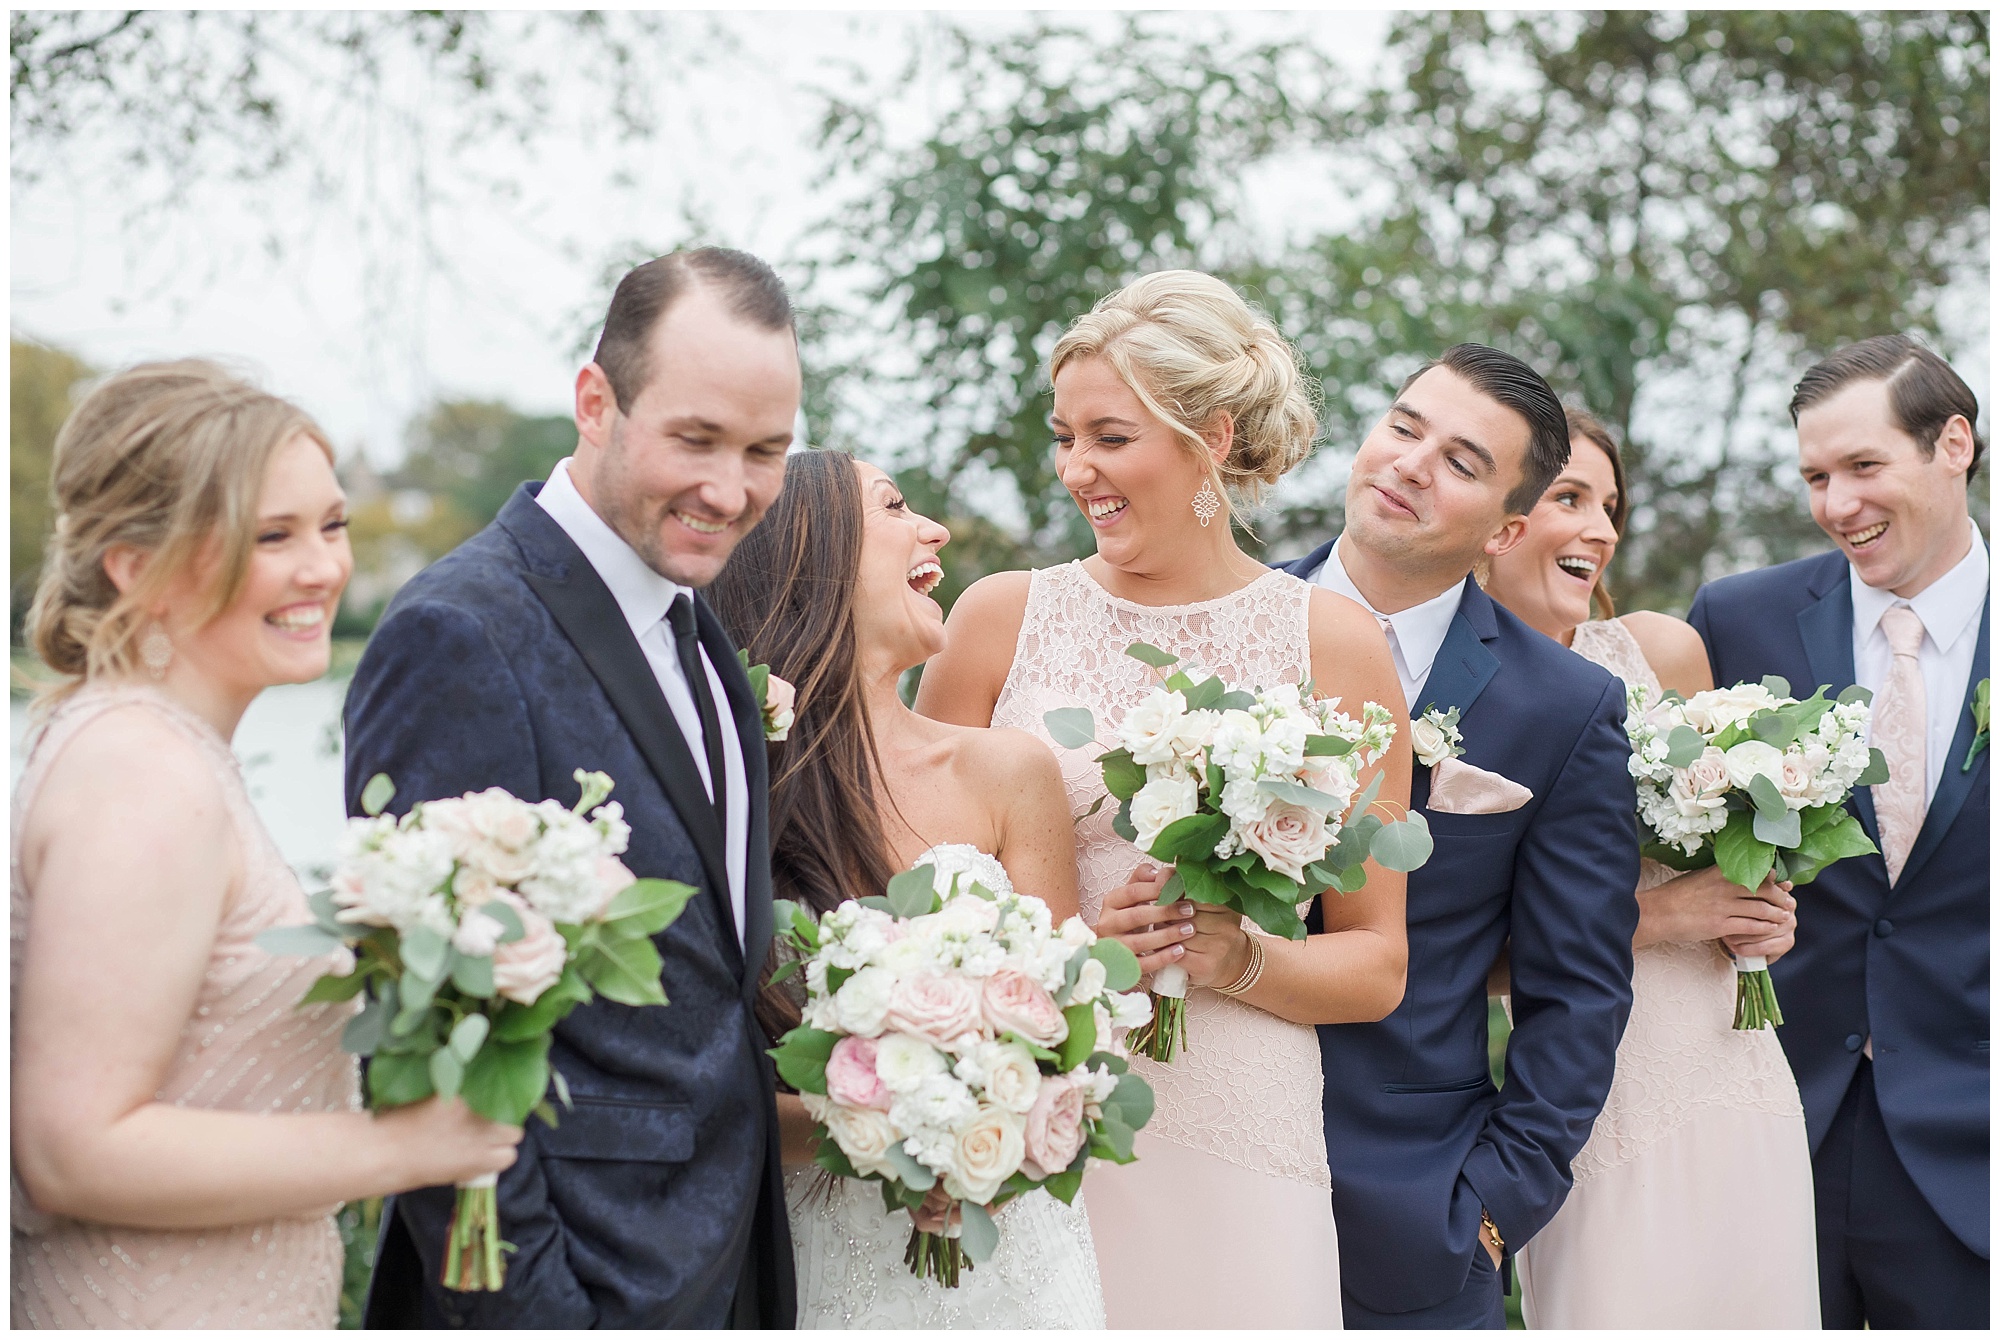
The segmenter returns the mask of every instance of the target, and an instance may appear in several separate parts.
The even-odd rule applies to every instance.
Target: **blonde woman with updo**
[[[79,404],[55,443],[53,491],[58,520],[27,626],[38,655],[62,680],[42,698],[42,721],[12,804],[12,1323],[14,1327],[332,1327],[337,1320],[343,1249],[332,1216],[340,1202],[495,1172],[511,1164],[520,1132],[434,1100],[375,1118],[358,1110],[355,1062],[338,1045],[353,1003],[297,1006],[330,959],[273,958],[254,944],[258,933],[311,918],[301,888],[252,810],[228,740],[263,688],[318,679],[328,668],[330,623],[353,565],[327,437],[303,412],[203,361],[143,365],[105,380]]]
[[[947,722],[1024,728],[1051,743],[1042,718],[1050,708],[1088,706],[1102,721],[1123,715],[1156,681],[1124,648],[1143,640],[1238,682],[1263,685],[1314,680],[1321,696],[1390,707],[1401,739],[1408,731],[1391,653],[1375,620],[1352,601],[1260,564],[1237,545],[1230,518],[1309,454],[1317,430],[1313,390],[1290,343],[1224,282],[1193,271],[1150,274],[1103,300],[1073,324],[1052,353],[1054,451],[1062,481],[1095,532],[1096,555],[1052,569],[996,574],[972,586],[953,607],[945,650],[926,670],[917,709]],[[1056,749],[1077,824],[1080,899],[1086,919],[1132,948],[1148,973],[1177,963],[1189,974],[1188,1049],[1167,1066],[1134,1060],[1159,1100],[1132,1165],[1094,1169],[1087,1204],[1111,1327],[1338,1328],[1343,1318],[1315,1024],[1381,1020],[1400,1003],[1405,975],[1404,876],[1372,866],[1363,891],[1323,897],[1324,932],[1297,942],[1269,937],[1231,911],[1156,901],[1167,875],[1111,830],[1093,751]],[[1381,763],[1383,800],[1407,804],[1411,756],[1398,748]],[[1262,971],[1253,972],[1252,935],[1261,937]]]

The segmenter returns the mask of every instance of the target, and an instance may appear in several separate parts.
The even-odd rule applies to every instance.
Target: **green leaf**
[[[1020,1046],[1039,1061],[1055,1062],[1058,1058],[1058,1052],[1036,1043],[1010,1030],[1002,1032],[998,1035],[999,1041]]]
[[[1869,765],[1854,782],[1854,787],[1875,786],[1885,784],[1889,779],[1890,775],[1886,757],[1880,749],[1871,747]]]
[[[1114,833],[1125,841],[1136,843],[1138,835],[1136,828],[1130,818],[1131,799],[1126,797],[1113,817],[1112,826]]]
[[[1180,658],[1144,642],[1136,642],[1125,648],[1125,654],[1157,669],[1165,669],[1177,664]]]
[[[327,974],[320,977],[301,999],[300,1005],[347,1000],[358,994],[366,985],[368,978],[365,972],[358,970],[345,975]]]
[[[1667,735],[1667,752],[1665,760],[1668,766],[1677,769],[1686,768],[1700,758],[1709,744],[1702,733],[1690,726],[1680,725]]]
[[[806,960],[795,958],[780,965],[770,976],[767,980],[767,986],[777,986],[803,971]]]
[[[410,1034],[425,1022],[430,1013],[438,983],[406,972],[400,982],[398,990],[399,1008],[390,1026],[391,1033],[398,1036]]]
[[[1753,815],[1752,828],[1753,836],[1760,842],[1769,843],[1776,848],[1796,848],[1801,842],[1801,822],[1798,812],[1783,811],[1779,818],[1770,818],[1761,808]]]
[[[550,1076],[552,1085],[560,1101],[565,1109],[573,1109],[574,1105],[569,1087],[565,1078],[561,1072],[551,1068]]]
[[[355,929],[339,921],[337,916],[338,910],[331,889],[323,889],[308,896],[307,903],[315,918],[315,922],[321,929],[346,941]]]
[[[547,1058],[550,1039],[547,1035],[520,1042],[489,1041],[466,1067],[461,1093],[468,1106],[482,1117],[512,1125],[522,1125],[536,1104],[542,1101],[549,1085]]]
[[[366,1066],[371,1108],[382,1109],[403,1106],[432,1096],[434,1090],[427,1055],[408,1053],[377,1053]]]
[[[987,1210],[982,1206],[968,1200],[959,1202],[962,1226],[960,1242],[967,1256],[977,1265],[989,1260],[999,1241],[998,1230]]]
[[[1106,1111],[1100,1120],[1092,1142],[1092,1153],[1115,1163],[1128,1163],[1133,1161],[1133,1130],[1110,1111]]]
[[[428,1069],[432,1085],[439,1097],[448,1101],[457,1096],[464,1078],[465,1064],[450,1048],[442,1048],[431,1053],[428,1062]]]
[[[1751,817],[1746,811],[1733,814],[1725,826],[1715,835],[1714,844],[1716,863],[1725,878],[1743,888],[1753,891],[1760,886],[1772,869],[1776,850],[1774,845],[1758,839],[1753,832]]]
[[[1838,696],[1836,702],[1843,704],[1857,702],[1872,704],[1873,693],[1859,684],[1853,684],[1844,689]]]
[[[454,950],[451,961],[450,979],[454,987],[467,996],[482,1000],[492,998],[495,989],[493,961],[490,956],[477,957],[464,955]]]
[[[469,1064],[489,1035],[491,1023],[483,1013],[472,1013],[461,1018],[451,1031],[448,1046],[450,1051],[461,1063]]]
[[[1213,710],[1221,711],[1236,710],[1247,710],[1255,706],[1257,701],[1254,694],[1241,690],[1231,690],[1222,694],[1211,706]]]
[[[809,1028],[802,1025],[787,1032],[777,1046],[769,1049],[780,1077],[795,1090],[801,1093],[825,1094],[826,1090],[825,1069],[833,1049],[840,1039],[840,1034]]]
[[[760,704],[765,702],[768,696],[768,687],[771,671],[767,663],[746,667],[746,673],[749,680],[753,701]]]
[[[1266,777],[1257,781],[1257,789],[1289,803],[1323,813],[1338,814],[1344,805],[1338,798],[1327,793],[1297,783]]]
[[[479,909],[482,915],[489,917],[501,925],[503,929],[499,940],[502,944],[515,942],[525,937],[525,927],[515,910],[505,902],[495,899],[481,905]]]
[[[1134,761],[1129,750],[1120,748],[1101,755],[1096,761],[1100,763],[1103,779],[1108,792],[1121,801],[1128,800],[1147,783],[1147,769]]]
[[[695,887],[677,881],[649,878],[637,880],[621,891],[613,900],[602,919],[604,924],[633,928],[647,936],[657,935],[678,919],[688,901],[699,892]]]
[[[1230,891],[1225,883],[1201,861],[1191,859],[1176,864],[1176,870],[1182,885],[1181,895],[1192,902],[1212,906],[1228,906],[1231,901]]]
[[[1759,774],[1752,776],[1746,789],[1748,796],[1760,817],[1775,821],[1787,811],[1785,800],[1775,784],[1766,776]]]
[[[813,1161],[837,1176],[851,1179],[858,1178],[859,1174],[845,1154],[827,1134],[824,1124],[816,1127],[817,1140]],[[900,1209],[900,1205],[890,1205],[887,1212],[894,1213]]]
[[[1370,843],[1370,852],[1379,865],[1387,869],[1406,873],[1418,869],[1428,861],[1434,849],[1434,842],[1423,813],[1413,810],[1402,819],[1392,824],[1386,824],[1374,833]]]
[[[668,1003],[661,983],[662,961],[650,938],[640,933],[617,935],[607,933],[594,937],[588,950],[578,956],[577,966],[588,986],[599,996],[629,1006],[662,1005]]]
[[[1079,1152],[1078,1161],[1070,1168],[1049,1177],[1037,1185],[1064,1204],[1072,1204],[1075,1196],[1080,1187],[1088,1157],[1088,1149]]]
[[[1128,1060],[1124,1057],[1108,1051],[1095,1051],[1087,1058],[1085,1064],[1092,1069],[1104,1068],[1121,1075],[1129,1072],[1130,1068]]]
[[[406,974],[412,973],[435,984],[444,980],[450,947],[449,942],[435,931],[423,926],[416,926],[401,936],[400,951]]]
[[[1307,939],[1307,932],[1291,898],[1274,896],[1261,889],[1238,890],[1233,903],[1247,916],[1272,935],[1292,940]]]
[[[1066,749],[1081,748],[1096,743],[1096,728],[1094,715],[1088,707],[1070,707],[1049,710],[1044,715],[1044,724],[1053,742]]]
[[[1055,994],[1058,1005],[1066,1005],[1077,981],[1083,964],[1088,961],[1090,955],[1088,947],[1079,946],[1065,963],[1065,977],[1063,985]]]
[[[316,923],[275,928],[261,933],[255,939],[255,944],[269,954],[283,956],[319,957],[343,946],[344,941],[340,936],[330,933]]]
[[[1351,803],[1348,811],[1349,815],[1358,818],[1367,814],[1379,795],[1385,774],[1378,769],[1363,786],[1360,792]]]
[[[559,1124],[558,1111],[547,1101],[545,1100],[535,1105],[531,1114],[552,1129],[557,1128]]]
[[[871,908],[891,915],[895,915],[893,907],[887,898],[881,895],[868,895],[855,900],[859,905]]]
[[[928,863],[893,876],[888,883],[886,895],[895,916],[907,919],[930,914],[942,905],[935,888],[936,868]]]
[[[927,1192],[936,1182],[936,1175],[910,1155],[900,1141],[890,1145],[885,1158],[896,1170],[900,1181],[908,1191],[919,1193]]]
[[[1750,722],[1752,733],[1756,738],[1781,750],[1792,744],[1799,734],[1798,725],[1789,711],[1767,711],[1756,714]]]
[[[1168,825],[1155,840],[1148,854],[1159,860],[1177,862],[1184,858],[1197,860],[1212,857],[1216,846],[1228,829],[1228,819],[1222,815],[1203,812],[1187,816]]]
[[[1787,857],[1789,876],[1795,884],[1809,884],[1828,866],[1837,861],[1878,851],[1876,844],[1869,839],[1859,820],[1842,807],[1827,806],[1836,812],[1836,820],[1806,834],[1794,852]]]
[[[1130,949],[1116,939],[1100,938],[1089,949],[1090,956],[1103,963],[1106,971],[1105,987],[1109,990],[1119,992],[1130,990],[1139,983],[1141,974],[1137,959]]]
[[[1189,711],[1218,709],[1227,689],[1220,676],[1211,676],[1206,679],[1192,684],[1184,695]]]
[[[357,1056],[370,1056],[379,1048],[387,1036],[391,1019],[397,1008],[396,989],[393,983],[385,984],[383,993],[366,1001],[363,1009],[344,1025],[341,1041],[342,1049]]]
[[[370,817],[379,816],[387,807],[395,795],[396,787],[386,773],[377,773],[365,784],[361,797],[363,813]]]
[[[1097,1039],[1094,1006],[1086,1004],[1068,1006],[1063,1012],[1068,1031],[1058,1050],[1058,1070],[1067,1072],[1083,1062],[1096,1048]]]
[[[1120,1078],[1115,1089],[1103,1104],[1104,1108],[1115,1112],[1122,1123],[1135,1131],[1144,1127],[1154,1114],[1156,1099],[1150,1084],[1137,1074],[1125,1073]]]
[[[1163,881],[1161,891],[1156,900],[1156,905],[1164,906],[1181,898],[1185,892],[1185,882],[1182,877],[1178,866],[1170,869],[1167,878]]]
[[[592,993],[575,965],[565,967],[562,978],[527,1007],[510,1001],[493,1022],[493,1037],[503,1041],[523,1041],[547,1032],[579,1004],[589,1001]]]
[[[1786,678],[1775,675],[1767,675],[1760,680],[1762,686],[1774,696],[1781,698],[1789,698],[1793,696],[1790,683]]]
[[[1355,747],[1354,743],[1339,736],[1321,734],[1308,736],[1304,748],[1304,755],[1308,757],[1325,756],[1339,757],[1350,753]]]
[[[1358,892],[1367,885],[1367,875],[1365,866],[1357,864],[1346,868],[1339,872],[1338,877],[1332,885],[1343,895]]]

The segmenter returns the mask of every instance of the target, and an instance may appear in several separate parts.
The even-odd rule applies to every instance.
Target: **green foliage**
[[[835,1033],[800,1026],[789,1031],[768,1054],[773,1057],[779,1076],[797,1092],[822,1094],[826,1092],[826,1065],[841,1035]]]
[[[77,385],[94,375],[93,370],[70,353],[15,337],[10,342],[10,639],[18,645],[39,575],[44,547],[52,530],[51,468],[54,440],[71,407],[72,395]]]

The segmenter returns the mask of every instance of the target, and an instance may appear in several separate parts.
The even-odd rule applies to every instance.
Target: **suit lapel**
[[[1445,711],[1458,707],[1462,716],[1468,712],[1500,668],[1499,659],[1483,644],[1499,636],[1491,599],[1468,577],[1459,608],[1433,662],[1431,670],[1419,694],[1421,705],[1412,704],[1412,719],[1433,707]]]
[[[585,661],[668,796],[696,848],[711,889],[721,903],[718,919],[732,964],[741,962],[735,938],[723,837],[715,821],[715,813],[690,750],[659,688],[658,680],[611,593],[579,551],[563,578],[530,571],[522,574]]]
[[[1988,640],[1990,615],[1990,595],[1982,613],[1974,659],[1952,743],[1943,764],[1940,782],[1898,881],[1898,887],[1908,881],[1939,846],[1959,814],[1979,772],[1987,767],[1991,749],[1982,751],[1969,771],[1962,767],[1975,733],[1970,709],[1976,685],[1990,674]]]
[[[1835,695],[1856,682],[1853,648],[1853,605],[1844,560],[1816,601],[1797,614],[1797,624],[1813,682],[1793,686],[1796,693],[1809,694],[1822,683]],[[1858,815],[1868,836],[1879,846],[1880,838],[1870,789],[1862,787],[1852,793]]]
[[[695,598],[698,632],[707,655],[723,683],[732,725],[737,734],[743,761],[749,810],[747,815],[744,908],[741,951],[745,993],[756,990],[772,930],[772,919],[768,827],[768,750],[764,739],[762,705],[754,699],[748,677],[728,634],[707,602],[698,593]],[[731,929],[735,930],[732,904]]]

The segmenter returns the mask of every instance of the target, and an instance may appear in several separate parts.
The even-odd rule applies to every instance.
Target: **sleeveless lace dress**
[[[255,947],[254,938],[267,929],[310,920],[303,892],[251,807],[234,755],[207,723],[149,688],[85,687],[58,708],[37,738],[14,797],[10,960],[16,1003],[34,891],[24,881],[19,856],[22,827],[51,764],[71,739],[110,710],[138,705],[171,724],[214,769],[243,857],[243,883],[219,925],[207,973],[157,1099],[180,1106],[278,1114],[358,1110],[356,1062],[338,1046],[352,1003],[295,1008],[300,997],[328,966],[327,959],[276,958]],[[36,1212],[16,1177],[12,1185],[12,1325],[16,1328],[332,1328],[337,1322],[343,1253],[331,1206],[306,1216],[202,1230],[152,1230],[79,1222]]]
[[[912,1225],[907,1212],[886,1213],[878,1185],[871,1181],[830,1177],[814,1166],[787,1171],[786,1190],[795,1261],[800,1329],[1055,1329],[1104,1330],[1106,1323],[1103,1296],[1082,1193],[1068,1206],[1039,1190],[1016,1198],[995,1214],[1000,1240],[992,1258],[962,1274],[956,1289],[914,1277],[903,1260]],[[998,893],[1012,893],[1012,883],[990,856],[979,880]],[[932,852],[977,853],[965,843],[933,847],[911,865],[923,864]],[[1085,1180],[1098,1176],[1097,1164]]]
[[[1323,1124],[1320,1054],[1315,1030],[1196,987],[1187,998],[1188,1049],[1169,1066],[1133,1059],[1156,1093],[1157,1112],[1137,1140],[1138,1161],[1126,1166],[1094,1165],[1087,1181],[1091,1224],[1112,1328],[1339,1328],[1342,1323],[1337,1246]],[[1014,659],[991,723],[1028,730],[1051,744],[1062,768],[1073,814],[1082,814],[1105,795],[1093,750],[1057,748],[1043,725],[1044,712],[1069,705],[1092,708],[1102,729],[1140,700],[1155,680],[1149,669],[1123,650],[1142,640],[1245,684],[1298,682],[1310,674],[1307,583],[1275,570],[1221,599],[1169,607],[1145,606],[1113,597],[1075,563],[1035,572]],[[1106,892],[1122,884],[1143,855],[1111,830],[1112,804],[1076,826],[1083,917],[1094,925]]]
[[[1719,942],[1655,943],[1635,951],[1632,1007],[1606,1103],[1572,1169],[1575,1187],[1554,1219],[1519,1254],[1524,1314],[1529,1328],[1811,1328],[1820,1327],[1811,1161],[1798,1089],[1774,1030],[1733,1030],[1736,973]],[[1572,649],[1629,682],[1661,687],[1638,644],[1621,622],[1590,621],[1577,628]],[[1671,868],[1646,860],[1638,888],[1647,890],[1675,876]]]

